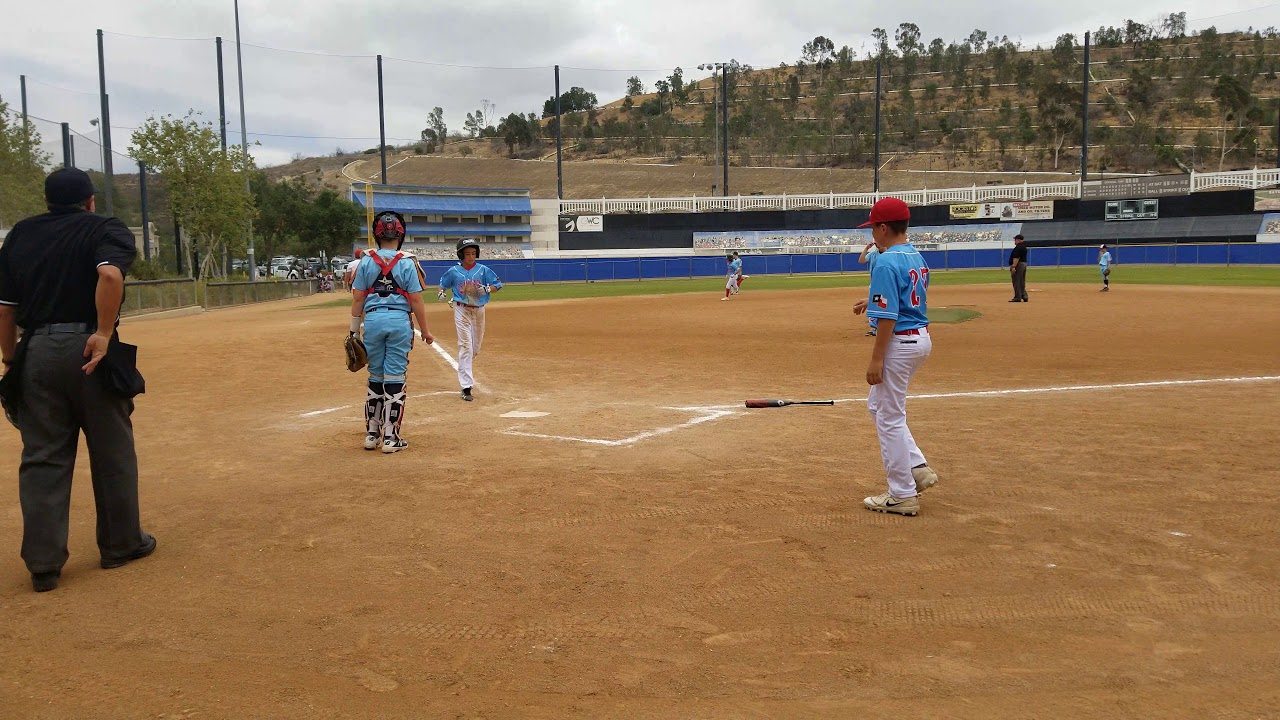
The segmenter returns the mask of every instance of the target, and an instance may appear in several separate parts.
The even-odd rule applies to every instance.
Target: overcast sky
[[[537,112],[554,91],[552,66],[560,63],[562,89],[578,84],[598,94],[602,103],[621,96],[628,76],[639,75],[648,87],[679,65],[688,79],[706,76],[695,68],[700,63],[731,59],[761,67],[796,61],[803,43],[821,34],[866,56],[872,28],[915,22],[925,39],[962,40],[974,27],[1032,46],[1069,31],[1077,34],[1132,18],[1146,23],[1171,12],[1186,11],[1191,30],[1214,25],[1221,30],[1280,26],[1280,4],[1256,0],[1192,0],[1173,4],[1160,0],[989,1],[739,0],[731,2],[584,0],[477,0],[443,3],[418,0],[242,0],[241,9],[246,115],[251,150],[260,164],[279,164],[297,153],[312,155],[376,147],[378,136],[376,54],[383,54],[389,143],[417,138],[432,107],[443,106],[449,127],[461,129],[464,114],[490,99],[499,114]],[[99,116],[95,29],[103,28],[114,147],[126,148],[131,130],[149,115],[198,111],[216,124],[218,113],[214,36],[223,36],[230,144],[240,142],[232,0],[49,0],[45,2],[7,3],[0,40],[0,98],[19,109],[19,75],[27,75],[29,114],[67,123],[86,137],[97,138],[90,121]],[[261,47],[350,56],[338,57],[270,50]],[[509,68],[493,69],[454,67],[431,63]]]

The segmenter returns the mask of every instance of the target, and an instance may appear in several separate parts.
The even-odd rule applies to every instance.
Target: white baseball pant
[[[458,346],[458,378],[462,388],[474,387],[473,362],[480,352],[485,330],[485,308],[468,306],[457,302],[454,309]]]
[[[868,408],[875,422],[890,493],[895,498],[907,498],[917,496],[912,468],[927,463],[906,424],[906,404],[908,385],[912,377],[928,357],[932,345],[928,330],[924,327],[918,335],[895,335],[890,339],[884,360],[881,384],[871,386],[867,401]]]

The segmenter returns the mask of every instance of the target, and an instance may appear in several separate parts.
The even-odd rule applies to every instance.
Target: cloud
[[[553,65],[560,63],[562,90],[581,85],[606,102],[622,95],[627,77],[638,74],[648,87],[679,65],[689,80],[705,76],[697,64],[733,59],[759,67],[796,61],[802,44],[820,34],[865,54],[873,27],[893,32],[900,22],[916,22],[925,39],[962,40],[974,27],[1030,45],[1051,43],[1058,34],[1120,24],[1128,17],[1147,22],[1172,9],[1162,0],[1134,0],[1118,11],[1114,3],[1092,0],[1071,3],[1014,1],[937,3],[932,0],[900,0],[894,3],[756,0],[704,3],[651,0],[641,3],[612,0],[477,0],[464,4],[382,0],[356,5],[347,0],[315,0],[304,5],[260,0],[241,2],[246,118],[255,156],[263,163],[283,161],[296,153],[319,154],[376,147],[378,132],[376,54],[383,54],[388,140],[398,143],[418,137],[433,106],[443,107],[449,127],[460,129],[464,115],[487,99],[497,105],[498,114],[539,112],[554,90]],[[178,5],[165,0],[63,0],[52,12],[48,4],[26,3],[6,10],[6,26],[15,28],[0,51],[0,95],[17,106],[17,75],[28,74],[31,112],[93,135],[89,120],[98,116],[95,24],[104,24],[114,146],[127,146],[128,130],[149,115],[200,110],[208,120],[217,120],[217,80],[213,36],[223,36],[229,142],[240,141],[232,6],[230,0],[190,0]],[[1280,8],[1273,7],[1195,23],[1230,28],[1280,24]],[[1192,20],[1249,8],[1259,0],[1196,0],[1182,5]],[[336,57],[261,49],[250,45],[343,55]],[[140,39],[114,33],[206,40]],[[473,67],[451,67],[412,60]]]

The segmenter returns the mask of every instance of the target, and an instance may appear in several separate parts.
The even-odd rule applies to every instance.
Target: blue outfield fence
[[[560,258],[483,261],[507,283],[570,282],[677,279],[723,277],[726,273],[725,258],[716,256],[584,258]],[[1280,243],[1233,243],[1229,244],[1121,245],[1110,247],[1115,265],[1280,265]],[[858,262],[858,253],[826,253],[819,254],[742,255],[744,273],[750,275],[820,274],[866,271],[867,266]],[[957,269],[996,269],[1006,267],[1007,249],[980,249],[976,250],[928,250],[921,253],[931,268],[939,270]],[[1071,247],[1055,248],[1033,247],[1028,250],[1031,267],[1075,267],[1097,265],[1097,247]],[[428,282],[434,284],[456,261],[421,261]]]

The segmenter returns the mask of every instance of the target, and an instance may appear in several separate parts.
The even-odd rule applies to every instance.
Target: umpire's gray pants
[[[1015,300],[1027,300],[1026,279],[1027,263],[1020,260],[1011,274]]]
[[[24,522],[22,556],[31,574],[60,571],[68,557],[69,513],[73,472],[80,431],[84,432],[88,449],[97,515],[97,542],[102,559],[122,559],[138,549],[144,539],[139,520],[138,472],[131,419],[133,401],[108,391],[101,375],[103,365],[87,377],[82,369],[87,334],[32,335],[21,377],[22,406],[16,417],[24,444],[18,483]]]

